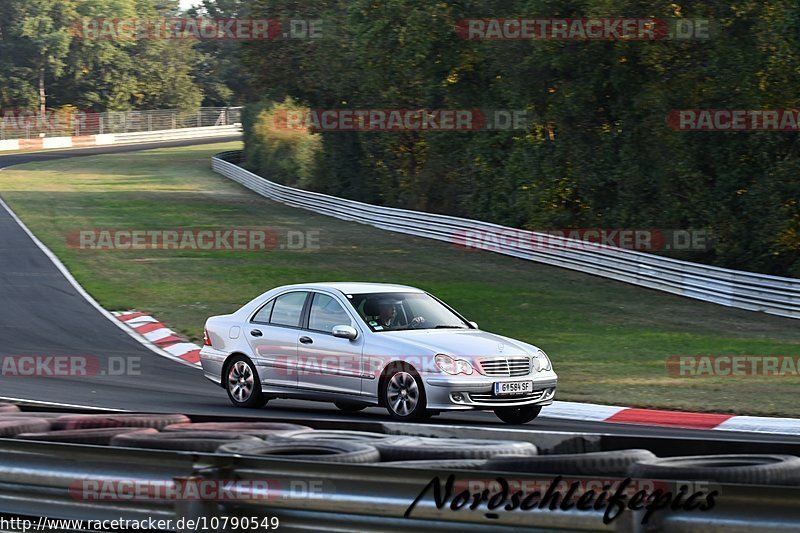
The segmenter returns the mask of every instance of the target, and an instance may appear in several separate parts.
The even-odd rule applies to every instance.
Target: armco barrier
[[[600,244],[531,232],[551,244],[530,249],[517,245],[514,241],[497,244],[492,250],[502,254],[578,271],[670,293],[732,307],[800,319],[800,280],[740,271],[682,261]],[[370,225],[378,228],[458,244],[470,232],[499,235],[520,230],[491,223],[450,216],[373,205],[280,185],[250,172],[237,165],[242,152],[222,152],[211,159],[213,170],[272,200],[341,219]]]
[[[0,141],[0,151],[37,150],[46,149],[112,145],[117,144],[127,144],[162,141],[217,137],[237,134],[241,133],[241,124],[223,126],[214,126],[191,128],[124,133],[88,135],[73,137],[49,137],[7,140]]]
[[[471,479],[480,483],[502,477],[513,487],[547,486],[555,475],[496,472],[488,470],[455,471],[444,468],[405,468],[396,470],[384,463],[346,464],[288,460],[284,457],[248,457],[196,452],[150,450],[78,444],[65,444],[0,438],[0,513],[91,520],[171,520],[175,531],[221,531],[223,517],[239,516],[260,523],[262,517],[278,517],[281,531],[335,530],[340,531],[400,531],[412,526],[427,531],[498,531],[543,530],[640,532],[647,531],[679,531],[688,532],[723,531],[735,524],[734,531],[785,532],[795,530],[800,520],[800,487],[784,485],[745,485],[712,482],[690,482],[689,494],[698,489],[718,491],[714,507],[706,510],[658,511],[644,527],[641,523],[643,511],[620,510],[620,517],[609,523],[603,523],[604,507],[580,510],[573,508],[496,508],[490,513],[485,505],[474,512],[446,504],[456,500],[456,494],[444,495],[445,505],[437,507],[430,489],[415,507],[411,505],[436,475],[444,483],[452,473],[465,489]],[[164,496],[169,488],[198,482],[221,487],[233,479],[239,485],[235,492],[225,492],[226,498],[208,498],[199,492],[177,491],[187,497]],[[603,437],[595,434],[554,433],[551,437],[578,441]],[[766,448],[760,453],[782,453],[798,445],[757,443]],[[325,421],[329,428],[353,429],[353,421]],[[404,425],[407,433],[428,434],[427,425]],[[621,481],[621,476],[580,476],[588,484],[600,479]],[[661,488],[677,495],[679,482],[660,482]],[[541,435],[520,432],[520,441],[529,438],[541,446]],[[293,422],[315,425],[301,418]],[[191,519],[195,526],[184,525]]]
[[[108,135],[112,140],[111,144],[122,144],[140,142],[148,142],[166,140],[176,140],[220,136],[239,133],[241,132],[241,124],[236,125],[209,127],[186,128],[173,130],[151,131],[130,133],[112,134]]]

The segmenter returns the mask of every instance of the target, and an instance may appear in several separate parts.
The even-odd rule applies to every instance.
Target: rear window
[[[270,319],[270,324],[288,326],[299,327],[303,308],[307,294],[306,292],[292,292],[279,296],[275,300]]]

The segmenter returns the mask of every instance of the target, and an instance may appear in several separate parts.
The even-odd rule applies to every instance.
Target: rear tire
[[[261,383],[256,368],[250,359],[243,355],[236,355],[230,361],[223,376],[223,382],[231,402],[237,407],[250,408],[259,408],[265,406],[268,400],[264,396],[261,387]]]
[[[536,418],[543,407],[536,405],[523,405],[525,406],[497,408],[494,411],[497,417],[509,424],[524,424]]]
[[[335,406],[342,411],[347,412],[356,412],[361,411],[368,406],[364,404],[350,403],[338,402],[334,402]]]

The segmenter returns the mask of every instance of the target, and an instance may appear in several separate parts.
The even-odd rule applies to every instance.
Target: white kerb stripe
[[[163,349],[176,357],[187,353],[195,350],[199,350],[200,347],[192,343],[178,343]]]
[[[141,334],[147,339],[152,342],[158,341],[158,340],[166,338],[174,334],[170,329],[166,328],[161,328],[148,333]]]
[[[600,405],[571,402],[556,401],[552,405],[543,408],[540,416],[551,418],[562,418],[575,420],[594,421],[603,421],[623,410],[628,409],[625,407]]]
[[[732,431],[741,431],[776,434],[800,435],[800,419],[747,416],[734,416],[714,428],[715,430]]]
[[[149,316],[141,316],[132,319],[126,320],[121,320],[126,324],[132,327],[139,326],[150,323],[156,323],[159,321],[153,317]]]

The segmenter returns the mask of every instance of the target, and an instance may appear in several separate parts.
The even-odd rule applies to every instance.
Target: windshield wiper
[[[464,326],[454,325],[438,325],[433,329],[468,329],[468,328]]]

